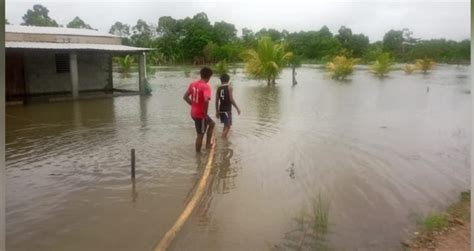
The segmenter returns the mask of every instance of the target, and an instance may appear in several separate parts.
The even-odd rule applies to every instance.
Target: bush
[[[353,73],[353,66],[357,61],[358,63],[358,59],[351,58],[347,58],[344,56],[336,56],[327,64],[326,65],[326,70],[330,72],[332,78],[340,80],[344,79],[348,76]]]

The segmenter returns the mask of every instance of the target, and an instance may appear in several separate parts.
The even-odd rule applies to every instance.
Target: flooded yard
[[[231,76],[236,100],[242,111],[239,117],[235,112],[229,141],[218,140],[210,187],[201,203],[173,242],[171,250],[267,250],[291,241],[286,238],[294,228],[294,219],[320,195],[329,202],[329,225],[324,244],[331,249],[400,250],[400,241],[412,232],[415,216],[441,208],[456,200],[459,193],[470,188],[471,104],[469,67],[441,66],[429,74],[406,75],[398,70],[383,80],[360,68],[345,82],[328,79],[324,70],[314,66],[304,66],[297,69],[298,86],[291,86],[291,69],[285,69],[275,87],[267,87],[265,83],[247,79],[240,68]],[[198,77],[196,68],[187,76],[182,69],[159,68],[150,82],[154,94],[149,97],[134,96],[81,101],[6,107],[6,145],[7,175],[6,236],[7,250],[151,250],[177,218],[206,161],[206,154],[196,155],[194,151],[195,128],[182,96],[189,82]],[[136,149],[136,183],[130,180],[130,151]],[[136,88],[132,82],[121,81],[120,86]],[[212,91],[216,90],[218,79],[213,77],[211,81]],[[209,113],[214,117],[213,102]],[[220,123],[216,132],[223,131]]]

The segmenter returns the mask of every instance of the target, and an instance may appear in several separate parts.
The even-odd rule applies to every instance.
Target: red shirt
[[[192,82],[188,87],[187,94],[190,95],[191,101],[192,102],[191,107],[191,116],[194,118],[205,118],[207,115],[205,111],[205,102],[210,100],[211,98],[211,89],[208,83],[205,82],[201,80],[197,80],[199,81]]]

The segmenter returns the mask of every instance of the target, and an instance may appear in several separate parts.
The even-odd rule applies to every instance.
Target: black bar
[[[134,178],[135,178],[135,149],[132,149],[131,152],[131,177]]]

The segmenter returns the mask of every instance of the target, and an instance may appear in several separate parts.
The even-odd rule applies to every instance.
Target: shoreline
[[[417,220],[417,228],[409,240],[400,242],[405,250],[463,250],[470,251],[470,191],[460,192],[458,201],[450,205],[447,209],[442,212],[436,212],[430,213]]]

